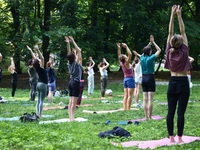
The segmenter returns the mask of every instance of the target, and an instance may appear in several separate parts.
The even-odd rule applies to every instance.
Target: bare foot
[[[182,141],[182,136],[178,136],[178,143],[181,144],[179,143],[184,143],[183,139]]]
[[[169,136],[170,138],[170,143],[175,143],[174,136]]]

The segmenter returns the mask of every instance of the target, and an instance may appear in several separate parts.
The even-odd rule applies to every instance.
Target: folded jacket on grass
[[[118,126],[116,126],[111,130],[102,132],[97,135],[101,138],[106,138],[106,137],[110,138],[116,136],[123,137],[127,137],[127,138],[131,136],[131,134],[126,130]]]
[[[63,118],[65,119],[61,119],[46,121],[40,121],[39,124],[43,124],[54,123],[69,122],[69,118]],[[88,119],[77,117],[79,118],[75,118],[74,121],[82,122],[83,121],[88,121]]]
[[[100,111],[95,111],[83,110],[84,113],[99,114],[104,113],[111,113],[120,111],[124,111],[124,109],[116,109],[118,110],[114,110]],[[139,110],[139,108],[132,108],[129,110]]]
[[[170,146],[175,144],[177,143],[170,143],[170,142],[169,138],[162,138],[164,139],[157,140],[141,141],[131,141],[119,143],[111,142],[112,144],[116,146],[121,145],[124,147],[127,147],[138,146],[139,149],[148,149],[146,148],[154,149],[158,147],[165,146]],[[185,143],[179,143],[179,145],[190,143],[197,140],[200,140],[200,137],[186,136],[182,136],[182,138],[184,142]],[[178,137],[179,136],[175,136],[175,141],[177,141]]]

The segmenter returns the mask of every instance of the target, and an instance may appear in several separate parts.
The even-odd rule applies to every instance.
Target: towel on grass
[[[43,124],[54,123],[69,122],[69,118],[65,118],[63,119],[53,120],[47,121],[43,121],[39,122],[39,124]],[[88,119],[77,117],[79,118],[75,118],[74,121],[83,122],[84,121],[88,121]]]
[[[123,147],[127,147],[138,146],[139,149],[148,149],[146,148],[154,149],[158,147],[165,146],[170,146],[178,143],[170,143],[170,142],[169,138],[162,138],[164,139],[157,140],[141,141],[131,141],[119,143],[111,142],[114,146],[118,146],[119,144],[123,146]],[[182,136],[182,138],[184,142],[185,143],[181,143],[177,144],[180,145],[190,143],[197,140],[200,140],[200,137],[186,136]],[[175,141],[179,140],[178,139],[178,136],[175,136]]]

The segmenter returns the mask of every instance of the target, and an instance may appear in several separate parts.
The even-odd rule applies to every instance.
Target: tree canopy
[[[20,74],[20,61],[27,61],[31,56],[27,50],[26,45],[33,47],[34,44],[39,43],[39,46],[42,51],[45,58],[45,62],[47,62],[50,53],[57,53],[60,64],[60,69],[63,73],[67,70],[63,67],[66,61],[66,44],[64,41],[64,36],[73,36],[77,43],[82,48],[83,58],[83,65],[87,61],[89,56],[92,56],[98,64],[104,57],[109,60],[110,64],[116,63],[117,57],[117,53],[116,42],[126,42],[131,51],[135,50],[141,54],[144,46],[148,44],[149,36],[153,33],[156,43],[161,47],[162,52],[158,60],[160,62],[164,61],[166,43],[168,32],[168,27],[171,11],[171,7],[175,4],[182,6],[182,16],[184,21],[190,49],[190,56],[195,59],[193,65],[196,70],[200,69],[199,65],[200,29],[200,0],[167,0],[163,1],[155,0],[114,0],[86,0],[27,0],[5,0],[0,2],[1,9],[0,12],[0,43],[1,53],[5,56],[9,56],[14,55],[17,70]],[[175,33],[179,33],[178,22],[175,17]],[[125,54],[125,49],[121,51]],[[23,60],[23,56],[26,56]]]

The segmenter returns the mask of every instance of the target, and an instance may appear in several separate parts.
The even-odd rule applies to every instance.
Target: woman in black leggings
[[[178,118],[177,122],[178,132],[178,143],[182,143],[183,142],[182,138],[184,126],[184,114],[186,110],[187,105],[190,93],[189,84],[187,76],[187,70],[190,70],[192,67],[188,57],[189,55],[189,51],[187,38],[186,36],[184,24],[181,15],[181,10],[182,8],[178,5],[179,6],[174,5],[172,8],[171,16],[169,26],[169,32],[167,41],[166,54],[166,59],[165,68],[169,69],[171,72],[171,77],[169,83],[167,95],[168,103],[167,125],[167,127],[170,139],[170,142],[175,142],[173,132],[174,121],[174,116],[177,104],[178,104]],[[173,34],[174,20],[174,16],[177,14],[181,35],[175,34],[174,36]]]
[[[15,65],[13,59],[13,57],[11,57],[11,64],[8,69],[9,73],[10,72],[12,76],[11,85],[12,83],[12,94],[11,92],[12,96],[13,97],[14,97],[17,86],[18,77],[17,76],[17,72],[15,70]]]

